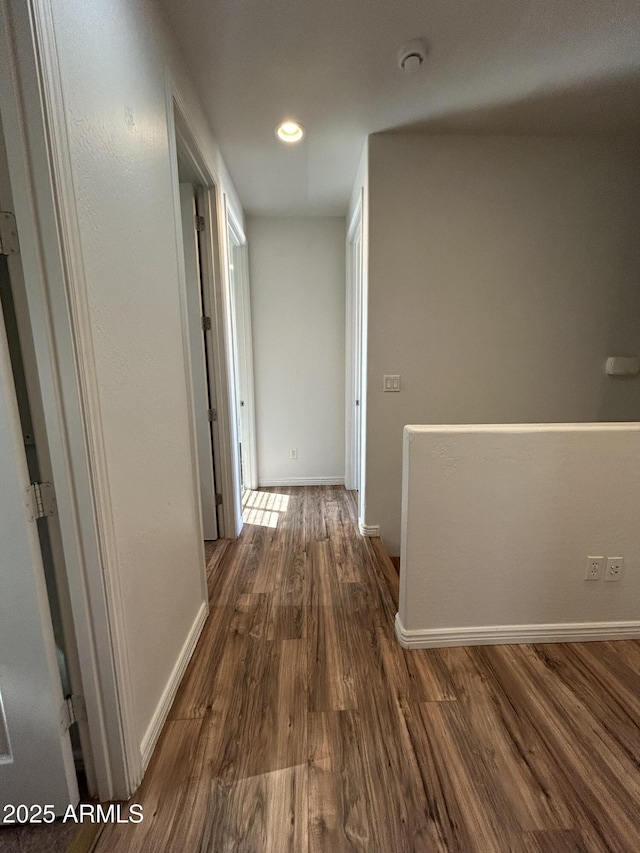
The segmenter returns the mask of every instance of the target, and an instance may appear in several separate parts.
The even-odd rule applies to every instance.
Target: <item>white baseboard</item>
[[[338,476],[320,477],[295,477],[260,480],[258,487],[299,486],[328,485],[344,485],[344,477]]]
[[[207,602],[203,602],[179,655],[155,712],[141,742],[141,748],[142,771],[144,772],[150,760],[157,741],[170,709],[187,666],[194,651],[209,611]]]
[[[405,629],[397,612],[395,622],[395,633],[400,645],[408,649],[525,643],[581,642],[640,638],[640,621],[548,624],[449,628],[410,630]]]
[[[359,520],[358,525],[361,535],[368,537],[380,537],[380,525],[371,525],[365,524]]]

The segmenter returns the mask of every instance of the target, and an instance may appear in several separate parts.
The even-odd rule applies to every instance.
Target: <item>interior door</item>
[[[191,183],[180,183],[180,195],[187,295],[187,304],[196,427],[197,451],[204,540],[213,540],[218,538],[213,451],[209,410],[209,383],[207,373],[206,340],[201,321],[205,313],[202,304],[200,263],[196,224],[195,190]]]
[[[61,815],[67,806],[78,802],[78,788],[69,733],[62,724],[64,702],[36,523],[30,519],[27,497],[29,481],[22,431],[12,374],[3,316],[0,312],[0,585],[0,785],[0,824],[12,817],[11,806],[20,804],[37,807],[52,806],[52,811]],[[6,259],[0,256],[0,263],[6,264]],[[37,816],[37,808],[28,816]]]

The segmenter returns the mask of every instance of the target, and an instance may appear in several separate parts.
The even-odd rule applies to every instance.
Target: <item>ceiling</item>
[[[159,0],[183,49],[215,135],[247,213],[254,215],[344,215],[366,135],[371,133],[399,129],[424,132],[534,133],[640,133],[640,2],[636,0]],[[430,51],[424,66],[412,75],[398,70],[396,56],[403,43],[418,37],[426,39]],[[306,126],[306,137],[298,146],[286,146],[273,135],[276,124],[291,116]]]

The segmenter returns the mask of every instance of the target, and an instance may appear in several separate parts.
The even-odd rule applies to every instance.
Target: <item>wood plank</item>
[[[491,770],[495,787],[501,791],[522,830],[553,829],[572,829],[574,823],[573,814],[566,806],[561,789],[554,785],[555,771],[550,756],[546,756],[542,769],[532,755],[538,746],[533,731],[523,732],[508,716],[492,683],[484,677],[482,667],[478,666],[475,649],[448,649],[444,654],[459,692],[460,700],[457,704],[476,743],[476,752]]]
[[[202,776],[205,753],[202,745],[207,736],[207,722],[203,719],[171,721],[166,725],[143,782],[132,801],[143,806],[144,819],[141,823],[106,824],[97,843],[96,850],[139,852],[158,848],[160,838],[166,849],[196,850],[202,833],[205,816],[203,795],[205,790],[197,783]]]
[[[581,832],[574,830],[544,830],[523,833],[523,853],[583,853],[587,850]]]
[[[313,711],[356,709],[358,704],[355,681],[358,664],[356,653],[348,644],[348,637],[353,616],[340,602],[340,584],[331,561],[331,548],[327,541],[318,541],[310,544],[310,604],[307,617],[309,668],[309,709]]]
[[[495,767],[478,745],[463,713],[456,703],[423,703],[418,708],[425,729],[429,732],[433,750],[433,757],[439,778],[447,777],[447,805],[455,803],[459,824],[464,827],[463,834],[470,851],[506,850],[516,850],[521,840],[521,829],[510,803],[498,781]]]
[[[183,851],[196,850],[200,853],[221,853],[225,851],[277,853],[305,853],[308,847],[307,798],[307,782],[308,770],[306,764],[298,767],[286,768],[255,776],[245,777],[235,781],[215,779],[211,783],[204,813],[204,829],[198,847],[156,848],[160,850],[171,849]]]
[[[411,850],[423,852],[445,849],[435,846],[422,809],[411,809],[417,797],[420,801],[421,789],[411,788],[408,804],[402,797],[408,791],[403,784],[393,797],[395,790],[385,760],[370,738],[370,731],[360,712],[350,711],[310,713],[309,728],[310,750],[309,773],[309,852],[380,851]]]
[[[278,768],[305,764],[308,758],[307,730],[308,660],[306,642],[302,640],[285,640],[280,645],[280,655],[276,696],[275,730],[273,734],[274,755],[271,762],[271,767]]]
[[[212,687],[223,658],[223,652],[228,642],[228,632],[235,608],[229,607],[212,607],[202,632],[198,645],[197,652],[193,654],[186,671],[169,714],[169,719],[172,720],[204,717],[211,708],[212,696]]]
[[[427,701],[456,701],[456,696],[451,676],[442,663],[438,650],[422,650],[417,654],[413,651],[399,650],[397,641],[381,636],[378,641],[389,685],[403,703],[419,703]],[[429,651],[425,656],[424,651]]]

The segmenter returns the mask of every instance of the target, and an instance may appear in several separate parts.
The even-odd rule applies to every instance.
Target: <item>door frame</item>
[[[182,249],[178,254],[179,267],[178,272],[179,278],[185,277],[184,284],[180,289],[184,302],[183,309],[186,315],[186,326],[189,346],[185,351],[185,362],[188,366],[187,386],[190,399],[192,439],[195,444],[195,464],[194,475],[198,481],[197,491],[202,530],[202,540],[214,540],[218,538],[215,474],[211,423],[207,414],[210,408],[208,367],[206,356],[206,332],[203,328],[202,319],[206,312],[203,306],[199,239],[196,229],[196,188],[191,181],[179,183],[181,225]]]
[[[346,433],[345,488],[358,490],[359,516],[363,517],[364,443],[365,407],[365,342],[366,336],[365,313],[363,214],[363,193],[360,197],[347,231],[347,276],[346,319],[346,377],[345,424]],[[356,404],[359,410],[359,419],[356,415]]]
[[[76,806],[79,796],[78,785],[69,727],[61,724],[61,709],[64,705],[64,694],[58,661],[51,603],[47,587],[39,519],[27,510],[25,494],[32,481],[25,444],[25,409],[20,412],[18,384],[22,372],[16,360],[16,348],[22,350],[21,341],[12,350],[7,320],[15,320],[15,314],[6,302],[0,308],[0,390],[3,425],[2,445],[7,469],[3,497],[10,499],[3,509],[3,525],[11,558],[3,579],[3,594],[13,613],[7,617],[2,639],[8,648],[8,657],[2,661],[0,675],[6,675],[0,698],[0,732],[6,745],[0,758],[0,786],[4,792],[3,803],[49,804],[59,817],[69,805]],[[11,292],[15,287],[10,266],[5,263]],[[0,826],[5,824],[5,814],[0,814]],[[47,776],[42,775],[42,766],[47,767]],[[34,708],[34,695],[40,705]]]
[[[221,179],[212,169],[198,141],[194,123],[176,85],[168,78],[167,85],[167,116],[169,128],[169,148],[176,213],[176,227],[181,228],[179,202],[178,149],[197,177],[197,213],[204,218],[204,236],[200,254],[204,309],[211,318],[212,326],[208,358],[209,379],[212,387],[212,402],[218,417],[212,424],[216,485],[222,498],[218,516],[218,536],[225,538],[236,538],[242,530],[241,486],[234,407],[233,346],[231,326],[230,286],[226,266],[226,207],[224,194],[220,190]],[[189,342],[186,312],[186,278],[181,278],[183,333],[183,345],[188,349]],[[189,353],[184,360],[189,372],[187,377],[191,395],[192,431],[196,429],[193,417],[193,396]],[[193,434],[192,461],[197,469]],[[182,253],[181,242],[177,249]]]
[[[3,117],[7,164],[19,235],[26,302],[32,333],[49,457],[53,476],[72,617],[77,643],[90,746],[84,759],[91,761],[94,793],[102,800],[125,799],[141,780],[141,765],[134,722],[126,650],[116,605],[121,596],[117,571],[105,572],[105,566],[117,566],[113,536],[96,378],[93,368],[91,335],[66,128],[49,0],[0,0],[0,107]]]
[[[19,345],[40,482],[56,484],[50,454],[43,401],[38,374],[38,368],[20,252],[6,257]],[[68,584],[62,535],[58,516],[54,514],[46,519],[47,534],[63,637],[65,662],[73,696],[83,695],[81,668]],[[89,728],[85,719],[81,716],[77,721],[84,768],[89,790],[97,790]],[[4,141],[4,134],[0,118],[0,207],[15,214]]]
[[[257,449],[252,334],[252,325],[247,238],[231,209],[225,195],[225,206],[228,225],[227,258],[227,268],[229,268],[232,260],[231,238],[239,248],[238,256],[239,264],[238,269],[234,268],[234,277],[235,291],[231,294],[234,304],[236,353],[238,362],[237,367],[240,386],[237,390],[237,398],[242,390],[244,404],[242,414],[242,437],[244,477],[244,487],[252,490],[258,487]]]

